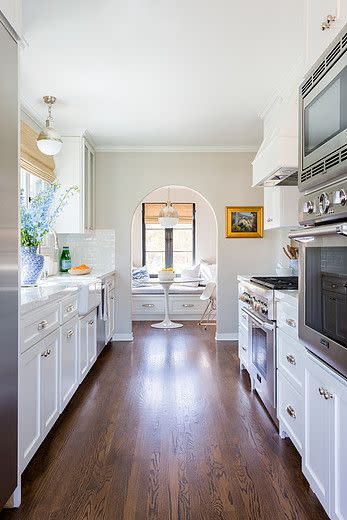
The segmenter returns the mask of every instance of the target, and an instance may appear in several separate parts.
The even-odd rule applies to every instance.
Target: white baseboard
[[[215,338],[218,341],[237,341],[238,339],[238,333],[216,333]]]
[[[115,333],[112,338],[112,341],[133,341],[133,334],[132,332],[130,333]]]

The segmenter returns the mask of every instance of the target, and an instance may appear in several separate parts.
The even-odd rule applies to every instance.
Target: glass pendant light
[[[168,200],[166,204],[163,208],[161,208],[159,212],[158,221],[161,226],[165,228],[172,228],[179,223],[179,217],[178,213],[173,207],[171,202],[170,201],[170,188],[168,188]]]
[[[62,145],[62,141],[61,137],[57,131],[53,127],[53,118],[51,114],[52,106],[56,102],[56,97],[52,96],[44,96],[43,100],[48,107],[48,116],[46,120],[46,127],[39,135],[37,139],[37,145],[39,149],[42,153],[46,155],[53,156],[60,152]]]

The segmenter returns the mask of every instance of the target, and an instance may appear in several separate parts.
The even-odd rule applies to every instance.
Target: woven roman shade
[[[54,182],[56,178],[55,171],[55,165],[53,157],[44,154],[37,148],[37,138],[39,134],[27,124],[22,121],[21,124],[21,141],[20,164],[21,167],[30,173],[35,175],[46,182]]]
[[[158,224],[159,211],[167,203],[144,203],[144,220],[145,224]],[[172,203],[172,206],[177,210],[179,217],[179,224],[191,224],[193,220],[193,203]]]

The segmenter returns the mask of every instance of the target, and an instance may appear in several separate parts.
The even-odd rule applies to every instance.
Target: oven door
[[[263,319],[257,316],[247,309],[246,311],[250,318],[251,353],[250,374],[254,384],[254,387],[274,420],[276,423],[276,413],[275,368],[275,327],[274,323]]]
[[[346,144],[347,142],[347,56],[345,53],[338,61],[317,84],[302,101],[300,114],[301,140],[301,156],[303,169],[305,169]]]
[[[309,230],[305,230],[291,234],[290,237],[300,242],[299,303],[299,336],[307,348],[343,375],[347,377],[347,223],[321,226]]]

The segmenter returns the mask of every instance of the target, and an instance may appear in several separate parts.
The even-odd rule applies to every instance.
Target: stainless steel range
[[[297,289],[297,277],[252,277],[249,282],[242,282],[239,286],[239,299],[242,303],[241,307],[248,317],[248,342],[251,354],[249,371],[251,379],[252,388],[254,388],[265,405],[270,415],[277,425],[276,408],[276,334],[274,291],[276,289]]]

